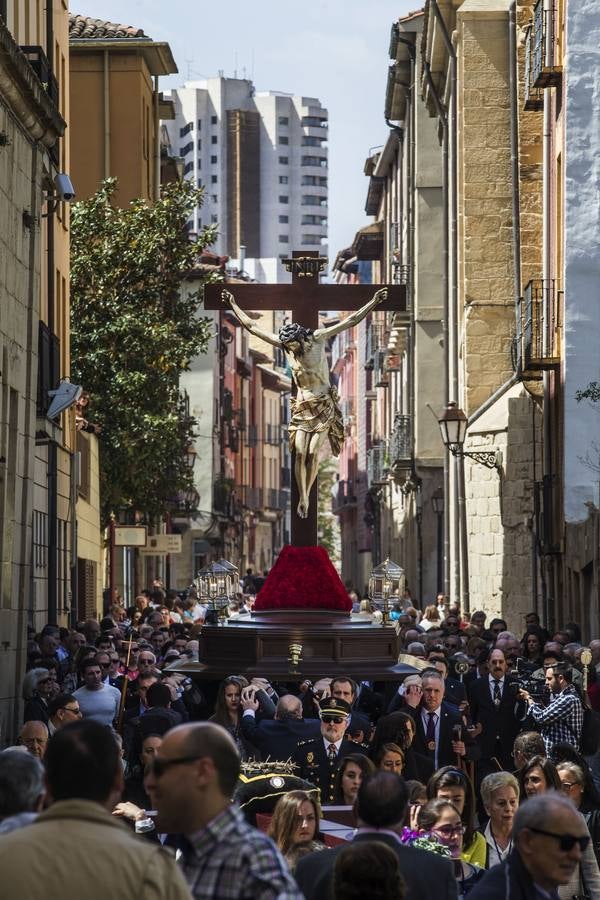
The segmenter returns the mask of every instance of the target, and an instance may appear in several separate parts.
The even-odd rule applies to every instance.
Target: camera
[[[535,703],[542,703],[546,701],[547,697],[547,691],[545,682],[545,678],[537,678],[533,677],[534,670],[531,664],[522,658],[518,658],[516,662],[516,672],[517,678],[514,684],[517,690],[523,690],[527,691]]]
[[[76,196],[74,187],[69,176],[65,173],[58,173],[54,179],[54,183],[56,194],[56,198],[61,201],[71,202]]]

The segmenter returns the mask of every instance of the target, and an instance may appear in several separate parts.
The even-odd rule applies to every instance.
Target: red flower
[[[256,599],[254,611],[277,609],[329,609],[349,612],[352,608],[352,603],[324,547],[295,547],[287,544],[282,550],[266,581]]]

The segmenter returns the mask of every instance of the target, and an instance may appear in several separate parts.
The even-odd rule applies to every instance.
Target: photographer
[[[544,708],[532,699],[528,691],[521,689],[518,695],[528,703],[528,713],[539,728],[548,754],[552,751],[554,745],[561,742],[571,744],[575,749],[579,749],[584,717],[584,707],[577,690],[572,683],[571,668],[564,663],[557,663],[546,668],[545,681],[551,696],[550,703]]]

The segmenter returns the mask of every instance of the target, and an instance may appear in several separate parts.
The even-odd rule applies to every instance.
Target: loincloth
[[[335,456],[339,455],[340,450],[344,440],[344,430],[342,414],[339,405],[339,397],[336,387],[331,387],[329,392],[318,397],[302,400],[291,398],[291,418],[288,428],[288,436],[290,452],[294,451],[296,431],[301,431],[311,434],[316,433],[327,432],[332,452]]]

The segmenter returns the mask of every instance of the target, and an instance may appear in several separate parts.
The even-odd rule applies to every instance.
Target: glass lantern
[[[232,569],[237,577],[237,569],[225,560],[217,562],[212,562],[199,571],[195,582],[197,589],[199,600],[205,603],[216,611],[220,621],[225,618],[228,605],[235,591]],[[239,577],[237,583],[239,584]]]
[[[217,563],[229,572],[231,581],[231,588],[232,594],[236,594],[240,592],[239,570],[234,564],[224,559],[220,559]]]
[[[400,602],[404,590],[405,578],[405,572],[399,565],[387,558],[384,562],[374,568],[371,573],[368,586],[368,595],[373,602],[382,607],[384,624],[389,624],[390,603]]]

